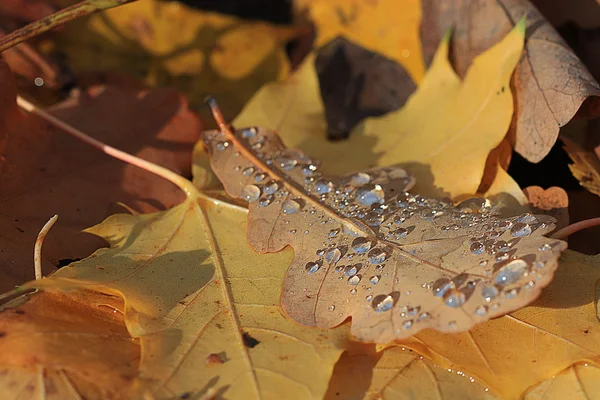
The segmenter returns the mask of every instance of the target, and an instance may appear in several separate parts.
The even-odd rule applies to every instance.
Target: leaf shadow
[[[324,400],[345,399],[365,399],[372,380],[374,369],[384,352],[375,352],[375,345],[370,344],[368,345],[362,345],[363,349],[359,352],[353,351],[345,351],[335,365]]]

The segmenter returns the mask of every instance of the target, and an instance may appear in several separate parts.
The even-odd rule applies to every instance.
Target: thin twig
[[[37,107],[28,101],[18,96],[17,103],[20,107],[29,112],[34,113],[40,117],[63,130],[67,133],[88,144],[98,149],[108,155],[127,163],[141,168],[170,181],[181,189],[189,196],[198,194],[192,183],[183,177],[168,169],[157,165],[105,144],[102,142],[91,137],[79,130],[66,123],[47,112]]]
[[[8,49],[22,42],[70,21],[90,14],[119,6],[136,1],[137,0],[86,0],[68,7],[14,31],[0,39],[0,52]]]
[[[34,248],[34,263],[35,279],[39,281],[42,277],[42,245],[45,238],[47,234],[58,218],[58,215],[54,215],[54,216],[50,218],[40,231],[37,237]]]
[[[569,236],[581,230],[586,229],[591,227],[600,226],[600,217],[596,217],[598,218],[594,218],[581,221],[575,223],[567,226],[555,232],[555,233],[550,236],[555,239],[564,239]]]

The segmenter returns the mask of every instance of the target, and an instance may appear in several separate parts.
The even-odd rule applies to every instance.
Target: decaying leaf
[[[499,40],[525,15],[527,22],[527,34],[524,53],[516,69],[512,84],[516,92],[515,127],[514,136],[515,150],[531,162],[538,162],[546,156],[558,137],[559,128],[571,120],[586,98],[600,95],[600,87],[577,57],[568,47],[560,36],[536,9],[527,0],[469,1],[458,0],[441,2],[434,0],[423,0],[422,8],[423,18],[421,33],[425,58],[431,60],[438,42],[449,28],[454,27],[452,43],[452,59],[457,72],[463,76],[474,58]]]
[[[111,159],[85,144],[75,140],[59,130],[46,124],[33,115],[23,115],[15,104],[16,90],[11,72],[2,61],[0,65],[0,83],[2,95],[0,104],[0,218],[0,291],[4,291],[33,278],[32,258],[31,254],[35,240],[40,229],[50,216],[60,213],[60,220],[48,237],[44,253],[44,273],[53,272],[63,259],[84,257],[103,245],[103,241],[88,235],[81,235],[80,230],[107,216],[110,206],[121,200],[143,213],[160,210],[178,203],[183,197],[182,192],[168,182],[147,172]],[[51,108],[54,115],[97,138],[132,153],[161,164],[183,174],[189,174],[190,160],[189,153],[201,129],[199,119],[189,111],[186,101],[177,93],[169,89],[133,90],[110,87],[102,88],[98,87]]]
[[[246,244],[247,210],[199,194],[189,185],[190,196],[184,203],[164,212],[142,215],[113,215],[99,225],[86,230],[105,239],[112,247],[99,250],[88,258],[61,269],[50,278],[31,284],[47,289],[90,288],[109,293],[118,293],[125,298],[125,321],[132,336],[140,338],[142,353],[137,393],[149,392],[157,399],[180,397],[200,398],[211,393],[232,399],[262,398],[272,396],[276,398],[321,399],[325,393],[335,363],[343,351],[348,332],[346,327],[326,331],[301,326],[285,318],[279,306],[282,280],[291,259],[291,251],[270,255],[259,255]]]
[[[290,69],[283,46],[298,33],[292,28],[272,25],[261,21],[245,21],[234,17],[203,11],[175,2],[148,0],[134,3],[72,22],[58,36],[57,49],[66,53],[74,69],[81,72],[90,71],[113,71],[127,72],[144,80],[150,86],[169,86],[187,95],[193,107],[199,105],[208,94],[219,94],[224,98],[226,114],[233,118],[254,92],[267,82],[284,77]]]
[[[528,391],[523,397],[524,400],[547,400],[560,399],[587,400],[597,398],[600,391],[600,368],[583,363],[579,363],[570,367],[553,377],[540,383]]]
[[[316,26],[317,35],[315,46],[320,47],[326,44],[336,37],[341,36],[363,47],[374,51],[397,62],[405,68],[413,80],[418,83],[423,78],[424,68],[419,37],[419,27],[421,20],[421,10],[418,0],[403,1],[401,6],[394,0],[369,1],[357,0],[298,0],[293,3],[301,12],[306,10]]]
[[[600,258],[587,256],[568,250],[563,255],[555,277],[551,284],[543,290],[542,295],[532,304],[508,315],[475,326],[468,332],[451,335],[426,330],[402,342],[402,345],[409,346],[441,366],[461,371],[476,377],[504,398],[517,400],[529,388],[551,377],[575,363],[582,362],[600,363],[600,328],[596,314],[597,284],[600,280]]]
[[[0,398],[7,400],[42,398],[55,400],[70,399],[129,399],[133,382],[138,373],[139,345],[128,333],[123,322],[122,303],[121,299],[89,291],[66,293],[41,293],[33,295],[27,303],[14,308],[5,308],[0,313]]]
[[[527,197],[530,205],[533,212],[547,214],[557,219],[557,229],[563,228],[569,224],[569,215],[568,211],[569,203],[568,193],[563,189],[559,187],[551,187],[545,190],[539,186],[531,186],[524,189],[523,191]]]
[[[497,398],[477,381],[461,372],[440,368],[418,354],[408,349],[394,346],[374,355],[364,351],[358,353],[348,352],[344,353],[336,365],[325,400],[343,399],[348,400],[413,399],[456,399],[491,400]]]
[[[207,131],[203,135],[213,168],[229,195],[249,202],[248,241],[260,253],[276,252],[289,245],[295,250],[295,258],[287,274],[282,295],[282,306],[289,315],[301,324],[332,328],[352,316],[352,334],[361,340],[384,343],[410,336],[428,327],[445,332],[465,331],[476,324],[519,308],[535,299],[552,278],[558,256],[567,244],[542,236],[554,229],[554,218],[527,214],[505,219],[498,218],[487,200],[480,198],[468,199],[454,207],[451,201],[431,199],[405,192],[414,185],[414,178],[398,167],[375,168],[344,176],[328,176],[320,173],[318,163],[298,150],[287,149],[273,131],[260,128],[245,128],[234,132],[224,123],[216,105],[211,103],[222,131]]]
[[[403,68],[395,62],[378,54],[365,49],[343,38],[336,38],[322,48],[315,59],[315,67],[318,73],[320,93],[323,100],[327,127],[327,134],[329,139],[345,139],[359,122],[366,117],[379,116],[398,109],[405,103],[416,87],[414,83]]]
[[[600,196],[600,160],[594,151],[585,149],[582,144],[579,143],[566,136],[561,136],[561,139],[565,145],[564,147],[574,164],[569,164],[569,168],[574,176],[578,179],[581,185],[588,190],[593,193]]]
[[[323,162],[323,170],[333,174],[340,174],[377,165],[404,163],[406,168],[417,177],[417,191],[423,195],[473,195],[479,187],[488,155],[504,138],[511,120],[513,104],[509,80],[522,48],[524,31],[522,25],[513,30],[504,40],[479,57],[463,82],[458,78],[447,59],[448,38],[442,42],[435,61],[417,90],[402,109],[379,118],[369,118],[356,128],[347,141],[331,143],[325,140],[326,128],[322,101],[319,94],[319,85],[312,58],[308,58],[300,69],[286,81],[270,84],[261,89],[234,121],[235,126],[259,126],[278,131],[289,147],[297,147]]]

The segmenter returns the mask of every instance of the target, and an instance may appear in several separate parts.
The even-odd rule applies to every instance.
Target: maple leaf
[[[136,375],[139,359],[139,344],[128,333],[123,322],[123,305],[121,299],[89,291],[82,291],[67,294],[46,292],[30,295],[25,304],[8,306],[4,303],[0,315],[0,398],[5,399],[45,398],[68,399],[84,398],[91,399],[130,399],[131,386]]]
[[[279,306],[282,280],[291,258],[290,251],[265,256],[257,254],[245,243],[247,210],[206,196],[197,192],[190,183],[180,179],[189,196],[183,203],[164,212],[136,216],[120,214],[111,216],[101,224],[86,230],[105,239],[111,247],[99,250],[86,259],[63,268],[48,278],[27,285],[48,290],[71,290],[75,288],[85,288],[122,296],[125,301],[125,323],[132,336],[140,339],[141,355],[137,393],[149,392],[158,398],[219,393],[230,398],[264,397],[270,394],[287,398],[322,398],[326,391],[334,365],[343,351],[348,333],[347,327],[324,331],[301,326],[285,318]]]
[[[31,263],[31,251],[40,227],[52,214],[59,213],[62,218],[48,238],[43,264],[45,273],[53,272],[63,259],[84,257],[103,245],[102,241],[89,235],[82,237],[80,230],[106,217],[110,207],[120,200],[143,212],[157,211],[179,203],[183,197],[182,192],[168,182],[138,168],[107,158],[92,148],[71,138],[33,115],[22,114],[17,108],[15,78],[4,62],[0,62],[0,81],[3,85],[0,113],[2,117],[0,124],[0,229],[3,233],[0,238],[0,290],[4,291],[33,278]],[[54,106],[49,110],[53,115],[101,139],[185,174],[190,168],[189,152],[201,128],[198,118],[190,112],[186,100],[170,89],[136,90],[109,86],[95,88]],[[155,110],[148,116],[149,109]]]

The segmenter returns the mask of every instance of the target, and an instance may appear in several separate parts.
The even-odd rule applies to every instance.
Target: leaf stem
[[[41,19],[14,31],[0,39],[0,53],[26,40],[36,36],[75,19],[97,12],[133,2],[138,0],[86,0],[58,11]]]
[[[564,239],[569,236],[581,230],[586,229],[591,227],[600,226],[600,217],[595,218],[589,219],[577,222],[573,224],[567,226],[555,232],[555,233],[550,236],[555,239]]]
[[[123,151],[119,150],[91,137],[79,130],[57,118],[51,114],[37,107],[28,101],[17,95],[17,104],[26,111],[33,113],[63,130],[67,133],[84,142],[98,149],[104,153],[112,157],[150,172],[171,182],[185,192],[188,197],[192,195],[198,196],[198,192],[190,181],[168,169],[137,157]]]
[[[42,228],[39,233],[36,240],[34,248],[34,262],[35,280],[40,280],[42,277],[42,248],[43,242],[45,238],[49,231],[57,220],[59,215],[55,215],[50,218]]]

